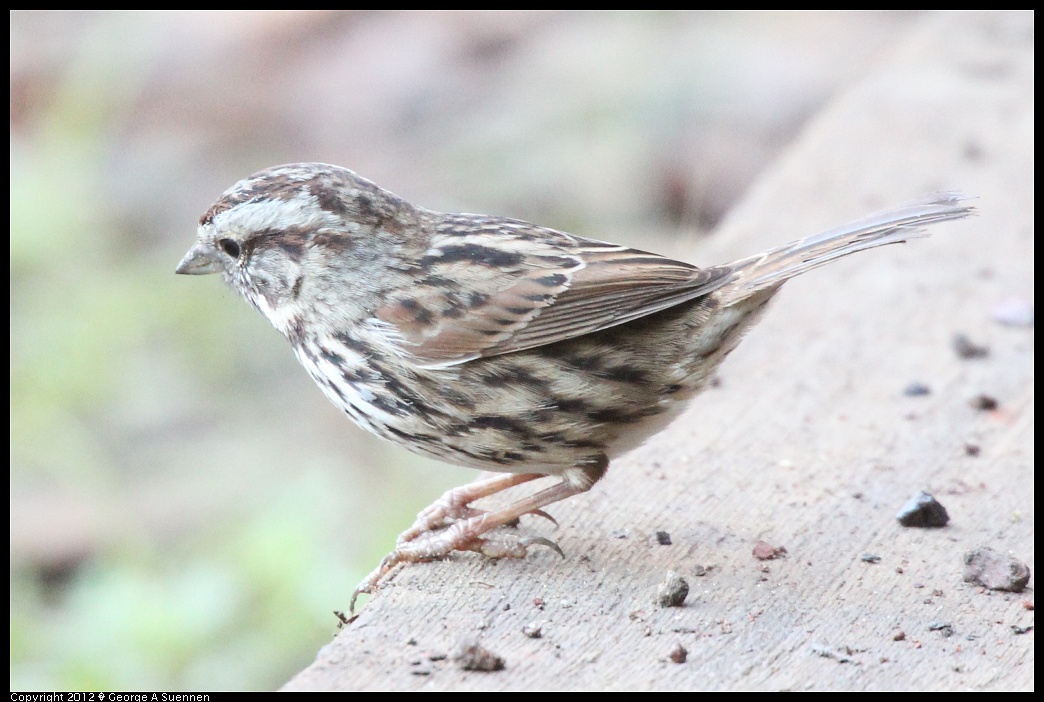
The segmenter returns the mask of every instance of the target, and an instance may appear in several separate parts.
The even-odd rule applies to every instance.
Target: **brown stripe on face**
[[[259,231],[249,238],[241,242],[245,256],[249,257],[256,249],[263,249],[270,246],[275,246],[286,252],[288,256],[294,260],[300,260],[306,247],[311,244],[312,230],[305,228],[287,228],[285,229],[267,229]]]

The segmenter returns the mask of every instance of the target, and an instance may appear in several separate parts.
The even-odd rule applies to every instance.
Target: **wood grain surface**
[[[721,368],[720,384],[706,392],[667,430],[615,464],[591,492],[551,507],[558,529],[541,519],[523,520],[522,530],[555,539],[567,557],[540,548],[523,561],[493,561],[470,554],[402,569],[285,689],[504,690],[576,689],[1023,690],[1033,689],[1033,631],[1033,581],[1023,594],[990,591],[962,581],[963,553],[984,545],[1034,565],[1033,328],[1000,325],[990,314],[1000,299],[1033,296],[1034,173],[1033,14],[986,13],[930,14],[874,70],[824,109],[782,158],[769,168],[712,239],[680,255],[701,266],[731,260],[935,190],[957,188],[977,198],[978,217],[935,227],[930,238],[853,256],[786,284],[766,316]],[[935,494],[952,518],[942,529],[901,528],[894,515],[920,489]],[[505,660],[499,672],[464,671],[452,658],[463,642],[476,642]],[[672,569],[686,579],[691,590],[683,607],[663,608],[656,603],[657,586]],[[990,349],[986,358],[961,359],[951,343],[959,332]],[[783,558],[762,561],[751,555],[758,540],[787,549]],[[997,399],[992,412],[972,406],[980,394]],[[903,390],[916,381],[931,391],[911,397]],[[688,652],[684,664],[669,659],[679,645]],[[668,532],[671,545],[660,545],[657,532]]]

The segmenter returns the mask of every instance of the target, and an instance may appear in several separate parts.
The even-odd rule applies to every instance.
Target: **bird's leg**
[[[414,524],[397,538],[397,547],[415,539],[419,536],[462,520],[481,515],[481,511],[470,507],[470,503],[518,485],[547,476],[543,474],[529,473],[531,474],[505,474],[467,484],[447,491],[431,505],[420,512]]]
[[[545,545],[564,555],[557,545],[543,537],[526,537],[518,539],[496,539],[485,536],[488,532],[516,521],[523,515],[533,513],[541,514],[546,506],[588,490],[605,472],[608,461],[603,455],[594,463],[576,467],[564,473],[560,482],[514,502],[501,509],[464,516],[475,511],[468,506],[468,502],[544,476],[539,474],[525,474],[500,476],[449,491],[438,501],[419,515],[417,523],[398,539],[396,547],[360,584],[353,593],[350,606],[352,612],[359,593],[372,593],[381,580],[398,564],[427,561],[443,557],[457,550],[470,550],[495,558],[520,558],[526,555],[528,546]],[[437,532],[418,528],[427,523],[444,524],[448,514],[461,515],[443,530]]]

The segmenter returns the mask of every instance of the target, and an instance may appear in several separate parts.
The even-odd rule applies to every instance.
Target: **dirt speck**
[[[999,405],[997,399],[989,395],[983,394],[979,394],[970,400],[970,404],[974,409],[982,411],[993,411],[997,409]]]
[[[504,659],[488,650],[476,642],[464,642],[459,647],[453,658],[454,662],[462,669],[469,671],[491,672],[503,670],[505,666]]]
[[[771,560],[785,556],[787,552],[786,548],[781,546],[776,547],[762,540],[758,540],[753,547],[752,554],[759,560]]]
[[[990,350],[988,346],[976,344],[969,337],[964,334],[959,333],[954,336],[952,342],[952,346],[958,357],[965,360],[986,358],[990,355]]]
[[[931,391],[929,386],[920,382],[915,381],[910,383],[904,388],[903,393],[906,396],[912,397],[925,396],[929,395]]]

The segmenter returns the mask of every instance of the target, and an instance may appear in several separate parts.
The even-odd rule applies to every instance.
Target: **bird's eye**
[[[229,257],[238,259],[240,252],[240,247],[238,243],[230,238],[220,239],[218,243],[220,247]]]

